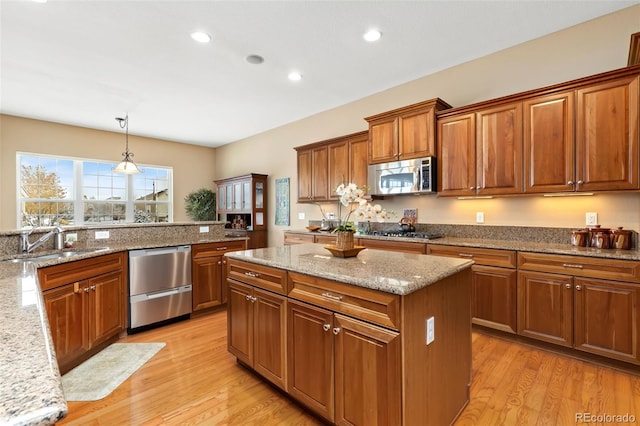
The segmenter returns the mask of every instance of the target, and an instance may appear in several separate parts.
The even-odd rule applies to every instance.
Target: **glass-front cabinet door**
[[[231,185],[226,185],[226,209],[227,211],[231,211],[233,207],[232,203],[233,197],[233,186]]]
[[[239,182],[233,184],[233,195],[234,193],[233,207],[234,211],[240,211],[242,208],[242,184],[243,183]]]
[[[243,194],[242,203],[242,210],[245,211],[250,211],[252,206],[251,207],[252,202],[251,185],[251,181],[247,181],[242,183]]]
[[[260,209],[264,208],[264,202],[263,195],[264,197],[263,191],[264,193],[263,183],[261,182],[256,182],[256,190],[255,203],[255,207],[256,209]]]

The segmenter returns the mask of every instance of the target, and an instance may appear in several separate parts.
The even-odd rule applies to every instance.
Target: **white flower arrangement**
[[[355,231],[353,224],[350,220],[352,215],[358,220],[367,221],[375,220],[381,222],[390,217],[391,213],[384,209],[378,204],[372,205],[369,201],[364,198],[365,192],[363,188],[358,186],[354,183],[341,184],[337,187],[335,192],[339,195],[338,212],[338,225],[336,228],[337,231]],[[342,215],[342,207],[349,207],[348,211],[344,217]]]

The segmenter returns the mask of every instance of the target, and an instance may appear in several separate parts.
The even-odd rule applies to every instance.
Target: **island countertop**
[[[244,261],[314,276],[363,287],[400,295],[406,295],[465,269],[475,263],[471,260],[368,249],[361,251],[356,257],[344,258],[335,257],[321,245],[309,243],[233,252],[225,254],[228,258]]]

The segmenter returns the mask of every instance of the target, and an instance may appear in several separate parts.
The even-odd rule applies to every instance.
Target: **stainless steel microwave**
[[[368,190],[370,195],[418,194],[436,193],[437,189],[435,179],[435,173],[436,157],[426,157],[423,158],[376,164],[368,166]]]

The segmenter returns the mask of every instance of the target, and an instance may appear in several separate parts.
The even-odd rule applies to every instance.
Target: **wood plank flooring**
[[[237,364],[226,348],[226,311],[219,312],[127,337],[121,342],[167,342],[162,350],[109,396],[97,402],[69,402],[69,416],[58,425],[261,425],[318,425],[323,424],[285,396]],[[630,414],[640,424],[640,377],[479,333],[473,332],[473,377],[470,402],[455,425],[561,425],[576,424],[576,413],[619,415]]]

